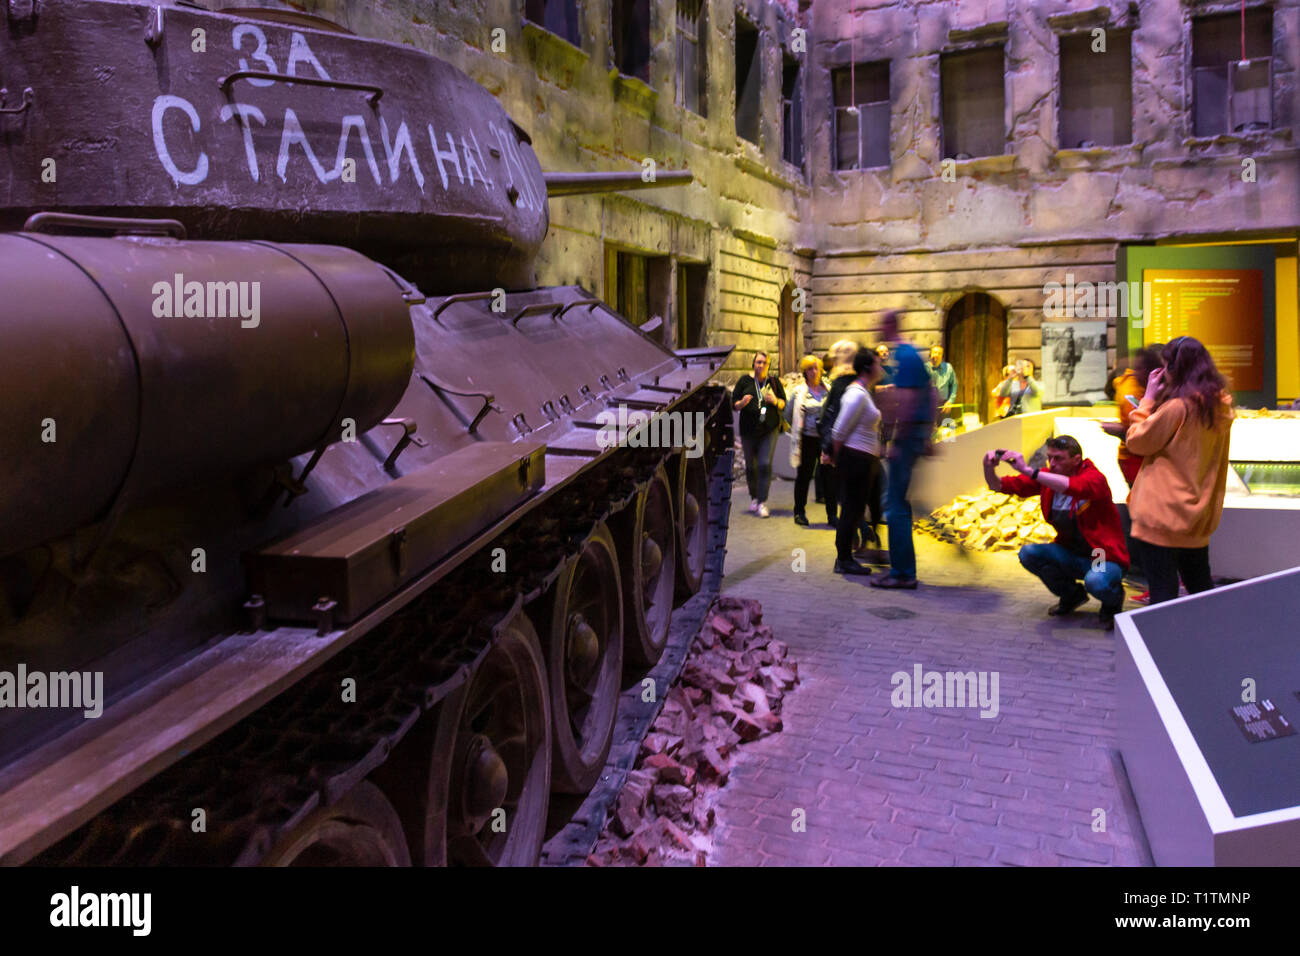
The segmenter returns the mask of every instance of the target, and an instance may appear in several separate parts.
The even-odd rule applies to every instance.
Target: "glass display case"
[[[1258,411],[1239,409],[1233,424],[1229,458],[1234,475],[1240,481],[1230,482],[1228,494],[1293,498],[1300,497],[1300,412],[1286,411]]]
[[[1300,496],[1300,462],[1231,462],[1231,466],[1249,494],[1293,497]]]

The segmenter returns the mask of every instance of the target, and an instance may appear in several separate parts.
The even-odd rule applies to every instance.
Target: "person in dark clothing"
[[[821,380],[822,363],[812,355],[803,358],[800,368],[805,380],[793,389],[787,407],[787,420],[791,423],[790,464],[796,471],[794,494],[794,522],[807,527],[806,507],[809,487],[819,466],[821,442],[817,424],[828,390]]]
[[[880,414],[871,397],[871,389],[880,376],[880,368],[875,355],[864,348],[853,359],[854,377],[846,388],[832,430],[832,458],[839,470],[842,493],[842,506],[836,536],[837,559],[833,568],[836,574],[870,575],[870,569],[858,563],[853,556],[854,539],[875,485],[879,480]]]
[[[833,448],[830,436],[833,422],[845,389],[853,381],[852,361],[858,349],[858,344],[848,339],[835,342],[829,350],[831,368],[824,379],[828,385],[828,393],[818,420],[818,430],[821,441],[821,466],[817,472],[823,476],[825,504],[828,524],[833,528],[837,526],[840,497],[838,478],[831,456]]]
[[[827,472],[830,466],[824,456],[819,456],[819,463],[814,475],[814,486],[815,504],[828,504],[826,485]],[[829,384],[831,380],[831,373],[835,366],[835,345],[821,357],[822,372],[821,381],[829,390]],[[828,517],[834,514],[828,511]],[[820,435],[820,425],[818,430]]]
[[[751,500],[749,512],[765,518],[770,515],[766,506],[781,415],[786,403],[786,396],[778,377],[768,375],[768,355],[761,351],[756,353],[753,363],[753,374],[741,376],[732,393],[733,406],[739,413],[739,430],[745,459],[746,477]]]
[[[844,489],[833,462],[833,447],[832,430],[845,392],[855,379],[852,362],[861,348],[850,340],[843,340],[832,347],[839,361],[832,373],[832,380],[818,424],[822,445],[821,471],[825,473],[828,523],[832,528],[838,528],[838,514],[842,504]],[[885,481],[884,467],[880,465],[869,478],[867,493],[867,504],[870,520],[864,516],[858,526],[856,539],[860,555],[878,556],[872,547],[880,544],[876,528],[884,522],[883,496]],[[876,360],[876,382],[878,386],[884,373],[881,363]]]

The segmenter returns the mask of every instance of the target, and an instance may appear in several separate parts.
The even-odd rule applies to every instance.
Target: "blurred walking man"
[[[935,393],[924,361],[914,347],[901,341],[898,311],[889,311],[882,318],[880,327],[881,341],[889,346],[894,372],[890,389],[877,389],[888,410],[882,409],[886,421],[892,423],[892,440],[888,443],[885,507],[889,539],[890,571],[870,580],[873,586],[890,589],[915,589],[917,585],[915,552],[912,531],[912,508],[907,497],[915,462],[928,453],[933,436],[936,404]]]

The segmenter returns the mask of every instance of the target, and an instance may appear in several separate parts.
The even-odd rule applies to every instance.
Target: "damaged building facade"
[[[1051,283],[1125,281],[1125,248],[1143,245],[1250,241],[1275,253],[1277,398],[1300,395],[1300,354],[1297,350],[1296,241],[1300,224],[1300,155],[1295,138],[1300,114],[1300,3],[1240,3],[1189,0],[1094,3],[999,0],[928,3],[820,0],[812,6],[816,45],[807,106],[815,131],[810,141],[811,219],[817,225],[813,296],[815,339],[819,347],[843,335],[866,337],[870,314],[889,307],[904,310],[904,333],[919,344],[945,344],[961,383],[960,401],[988,415],[988,394],[1006,361],[1026,357],[1041,367],[1045,289]],[[858,103],[866,146],[857,160],[845,106]],[[1107,317],[1111,363],[1124,322]]]
[[[301,7],[364,35],[412,44],[447,59],[495,94],[528,131],[546,170],[691,170],[690,187],[554,199],[538,283],[578,283],[596,292],[640,325],[661,318],[658,335],[675,348],[733,342],[730,377],[748,366],[754,348],[768,349],[781,372],[841,337],[874,341],[873,315],[884,308],[902,309],[905,334],[920,345],[945,344],[960,378],[960,402],[988,418],[988,394],[1006,362],[1025,357],[1041,365],[1045,290],[1052,283],[1108,283],[1127,279],[1125,250],[1133,246],[1250,243],[1274,253],[1276,396],[1300,395],[1296,265],[1300,212],[1300,86],[1300,0],[1145,0],[1141,2],[841,0],[484,0],[464,2],[322,0]],[[1123,317],[1106,317],[1110,361],[1126,343]]]

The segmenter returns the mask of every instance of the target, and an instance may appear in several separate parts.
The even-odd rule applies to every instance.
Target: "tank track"
[[[606,820],[639,756],[642,744],[667,697],[660,692],[653,703],[645,703],[642,685],[638,680],[623,691],[609,755],[599,781],[585,797],[567,799],[578,804],[565,825],[547,839],[543,847],[541,866],[582,866],[600,838]],[[690,648],[720,591],[723,578],[732,493],[734,451],[728,448],[714,460],[709,479],[709,503],[708,546],[701,589],[673,612],[670,635],[661,660],[642,677],[652,679],[656,688],[668,689],[677,681],[689,654]]]
[[[332,805],[384,762],[425,712],[463,683],[491,645],[496,628],[522,606],[540,597],[578,553],[596,525],[626,507],[672,453],[663,449],[622,449],[558,491],[407,607],[275,699],[32,859],[31,864],[47,866],[256,865],[285,833],[319,807]],[[723,389],[709,385],[679,407],[709,414],[705,460],[710,468],[710,500],[716,500],[719,480],[730,486],[730,468],[720,478],[714,463],[730,459],[730,417]],[[508,573],[492,573],[490,556],[496,547],[506,549]],[[341,682],[355,679],[356,703],[342,703]],[[719,545],[713,528],[719,517],[710,510],[710,555]],[[207,830],[192,829],[201,808]]]

